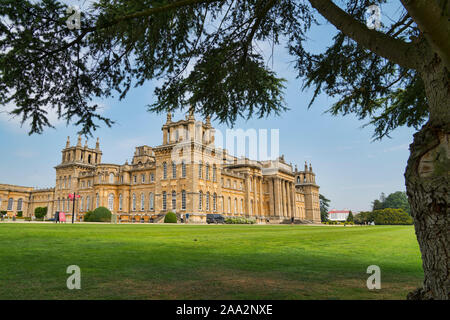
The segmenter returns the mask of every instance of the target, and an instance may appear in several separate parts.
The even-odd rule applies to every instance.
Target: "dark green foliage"
[[[7,213],[7,211],[0,211],[0,215],[5,216]]]
[[[110,210],[104,207],[98,207],[93,211],[91,212],[86,221],[86,215],[85,217],[85,221],[92,222],[111,222],[111,214]]]
[[[35,213],[34,211],[35,216],[37,219],[41,219],[45,217],[47,214],[47,207],[39,207],[35,208]]]
[[[409,225],[414,223],[412,219],[403,209],[397,209],[388,208],[369,212],[362,212],[356,215],[354,218],[355,223],[362,224],[374,222],[377,225]]]
[[[321,194],[319,194],[320,209],[321,217],[321,222],[325,222],[328,221],[328,216],[329,206],[330,200]]]
[[[352,222],[354,221],[354,217],[351,211],[350,211],[348,216],[346,220],[346,222]]]
[[[86,212],[83,218],[83,219],[85,222],[89,222],[90,216],[92,215],[93,211],[89,211],[87,212]]]
[[[17,213],[17,217],[22,217],[23,216],[23,212],[22,211],[18,211]]]
[[[177,223],[177,217],[175,213],[170,211],[165,215],[164,219],[164,223]]]
[[[388,195],[387,197],[386,197],[383,192],[380,197],[380,200],[374,200],[372,204],[373,204],[373,211],[387,208],[402,209],[409,214],[411,210],[410,207],[406,193],[407,192],[398,191]]]

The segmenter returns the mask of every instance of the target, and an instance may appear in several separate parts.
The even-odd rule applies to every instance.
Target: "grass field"
[[[105,225],[93,224],[65,225],[22,223],[2,223],[0,229],[0,299],[404,299],[407,293],[421,284],[423,274],[419,249],[412,226],[330,227],[325,226],[251,225]],[[81,269],[81,290],[68,290],[66,286],[66,268],[70,265],[78,265]],[[381,290],[368,290],[366,285],[368,265],[378,265],[381,269]]]

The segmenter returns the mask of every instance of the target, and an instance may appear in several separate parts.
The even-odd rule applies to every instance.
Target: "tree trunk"
[[[449,74],[437,57],[435,56],[431,63],[427,64],[420,73],[424,82],[430,113],[430,119],[419,132],[414,135],[414,140],[410,147],[410,156],[405,174],[407,192],[414,220],[415,230],[422,256],[424,275],[423,287],[408,294],[408,299],[450,299],[450,215],[449,179],[450,173],[450,99]]]

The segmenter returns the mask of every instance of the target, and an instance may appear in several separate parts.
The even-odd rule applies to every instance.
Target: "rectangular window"
[[[163,192],[162,197],[162,209],[165,210],[167,209],[167,196],[166,192]]]

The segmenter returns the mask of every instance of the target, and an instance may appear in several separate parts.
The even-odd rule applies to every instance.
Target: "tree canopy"
[[[378,210],[384,209],[386,208],[401,209],[410,214],[411,210],[406,193],[407,192],[398,191],[388,195],[386,198],[384,195],[384,193],[382,193],[379,200],[377,199],[372,202],[373,207],[373,211]]]
[[[383,26],[379,31],[368,29],[365,25],[367,7],[372,4],[382,5],[387,0],[349,0],[339,6],[328,0],[295,1],[291,0],[254,0],[246,1],[224,0],[95,0],[90,8],[81,12],[80,28],[68,28],[67,22],[72,13],[61,0],[0,0],[0,104],[15,106],[12,114],[21,118],[24,123],[30,119],[30,133],[41,133],[47,127],[52,127],[48,117],[49,112],[56,112],[59,117],[80,126],[80,133],[91,134],[102,122],[110,127],[113,122],[99,114],[95,99],[117,96],[122,100],[132,87],[144,85],[150,79],[162,79],[164,83],[155,89],[156,101],[148,106],[149,110],[160,112],[191,108],[203,115],[211,115],[223,122],[234,123],[237,117],[265,116],[279,113],[287,108],[283,98],[284,81],[267,64],[258,48],[258,42],[286,45],[294,61],[298,76],[305,80],[304,88],[313,87],[315,92],[311,104],[320,92],[340,98],[329,110],[334,114],[356,113],[360,118],[375,124],[375,137],[383,137],[396,127],[402,125],[417,127],[426,120],[428,112],[423,83],[414,65],[415,49],[421,41],[419,27],[404,8],[399,20]],[[334,41],[324,53],[312,54],[307,50],[308,31],[317,21],[316,9],[336,26],[342,20],[349,24],[335,35]]]

